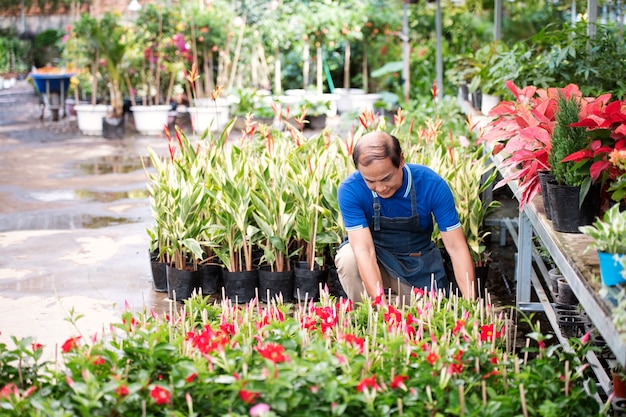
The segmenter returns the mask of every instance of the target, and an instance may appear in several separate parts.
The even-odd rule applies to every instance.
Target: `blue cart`
[[[64,118],[66,116],[65,105],[65,99],[69,88],[70,78],[75,74],[71,73],[38,73],[34,72],[29,75],[34,81],[36,87],[42,98],[42,112],[40,118],[43,119],[45,108],[48,107],[52,114],[52,121],[59,121],[59,109],[62,109]]]

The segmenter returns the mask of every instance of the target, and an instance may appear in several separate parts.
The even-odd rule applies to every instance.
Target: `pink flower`
[[[257,404],[252,407],[251,408],[249,412],[251,417],[261,417],[270,411],[270,407],[268,404],[262,403],[258,403],[260,404]]]

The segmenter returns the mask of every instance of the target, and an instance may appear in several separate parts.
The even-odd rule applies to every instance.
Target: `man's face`
[[[359,165],[359,170],[368,188],[376,193],[380,198],[389,198],[394,195],[397,190],[402,186],[403,180],[403,169],[404,161],[402,160],[398,168],[395,167],[389,158],[379,160],[375,160],[367,166]]]

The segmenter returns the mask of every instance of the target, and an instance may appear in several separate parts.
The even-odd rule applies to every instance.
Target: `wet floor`
[[[136,133],[131,123],[127,122],[125,139],[111,140],[96,136],[81,136],[73,116],[54,121],[48,110],[40,121],[41,110],[39,100],[27,82],[22,81],[10,90],[0,90],[0,255],[0,343],[12,344],[10,336],[22,337],[33,336],[37,342],[47,346],[49,354],[69,337],[80,334],[87,338],[106,329],[111,321],[119,321],[120,313],[128,306],[134,310],[153,309],[159,312],[170,312],[172,305],[166,294],[153,291],[148,252],[148,236],[145,230],[153,224],[146,189],[146,169],[150,169],[147,149],[151,148],[161,155],[167,155],[166,139],[162,136],[141,136]],[[76,315],[82,316],[74,325],[68,319]]]
[[[48,346],[51,352],[67,338],[79,334],[88,337],[95,333],[101,334],[111,321],[118,321],[121,311],[128,306],[136,311],[145,308],[169,312],[170,304],[166,294],[152,291],[146,229],[152,221],[146,189],[145,166],[149,170],[148,147],[165,154],[165,139],[161,137],[138,136],[131,128],[123,140],[110,140],[99,137],[83,137],[77,129],[75,118],[69,117],[54,123],[48,111],[40,121],[39,99],[25,81],[8,90],[0,90],[0,254],[0,342],[12,345],[10,336],[24,337],[33,336],[37,342]],[[66,319],[81,315],[74,325]]]

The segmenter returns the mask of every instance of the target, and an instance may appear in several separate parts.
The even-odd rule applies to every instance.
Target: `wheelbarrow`
[[[43,119],[44,113],[47,106],[50,109],[53,121],[58,121],[60,109],[63,111],[63,117],[67,116],[65,109],[65,99],[69,88],[70,78],[75,74],[71,73],[38,73],[34,72],[29,75],[34,81],[36,87],[42,98],[42,111],[40,119]]]

